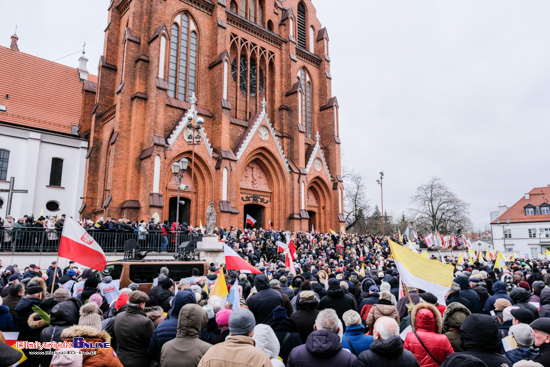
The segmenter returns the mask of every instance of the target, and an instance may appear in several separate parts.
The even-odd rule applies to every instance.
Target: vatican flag
[[[422,256],[417,254],[412,251],[389,240],[389,244],[395,263],[400,275],[400,281],[404,284],[424,290],[433,294],[437,297],[440,304],[445,304],[445,295],[451,286],[453,281],[453,276],[454,266],[429,260]]]
[[[464,262],[462,255],[462,253],[459,253],[458,263],[461,264],[465,263]]]
[[[426,259],[429,259],[429,255],[428,251],[426,251],[421,254],[419,255],[422,257]]]
[[[502,269],[506,268],[506,262],[507,260],[503,253],[499,251],[496,259],[494,268],[497,268]]]
[[[546,249],[545,247],[545,252],[547,260],[550,260],[550,252],[547,247]]]

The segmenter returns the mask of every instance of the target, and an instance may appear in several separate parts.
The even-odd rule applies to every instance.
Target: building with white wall
[[[516,252],[522,257],[536,258],[539,253],[545,254],[545,248],[550,249],[550,184],[549,186],[535,188],[525,195],[517,202],[505,211],[495,220],[491,222],[495,249],[508,253]]]
[[[88,138],[80,134],[79,130],[90,123],[96,86],[96,77],[87,73],[86,66],[87,59],[82,55],[79,60],[80,64],[78,68],[73,68],[21,52],[17,44],[18,36],[12,35],[10,48],[0,46],[0,217],[5,218],[9,213],[16,219],[25,215],[34,216],[35,220],[40,215],[66,215],[78,218],[82,207],[85,177],[86,160],[89,150]]]

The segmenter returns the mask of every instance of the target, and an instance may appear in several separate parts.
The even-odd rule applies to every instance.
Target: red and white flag
[[[285,266],[288,270],[289,268],[289,273],[294,275],[295,276],[297,275],[292,255],[290,253],[288,247],[285,251]]]
[[[271,227],[271,222],[269,219],[268,224],[268,230],[269,230],[273,229]]]
[[[85,229],[78,224],[73,218],[67,218],[64,224],[58,251],[58,256],[72,260],[83,265],[100,271],[105,268],[107,261],[104,252],[97,242],[87,233]]]
[[[283,244],[282,240],[277,242],[278,248],[278,252],[284,252],[288,250],[293,260],[297,259],[296,258],[296,246],[290,238],[290,236],[287,232],[286,235],[287,242]]]
[[[243,259],[232,249],[228,246],[224,244],[224,250],[226,266],[226,270],[237,270],[243,273],[247,273],[260,274],[261,272]]]
[[[434,238],[433,234],[429,234],[429,235],[424,237],[424,241],[425,241],[427,247],[430,248],[434,245]]]
[[[246,219],[246,223],[252,225],[250,226],[254,226],[256,222],[256,221],[253,217],[248,214],[247,213]]]

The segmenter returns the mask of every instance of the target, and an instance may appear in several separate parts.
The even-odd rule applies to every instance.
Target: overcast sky
[[[410,199],[417,187],[434,176],[440,177],[459,197],[470,204],[471,217],[476,229],[483,229],[489,222],[489,214],[500,204],[511,205],[532,188],[550,184],[549,166],[550,66],[550,0],[519,1],[515,0],[344,0],[316,0],[315,4],[319,21],[328,28],[334,93],[339,101],[343,164],[364,175],[371,206],[380,205],[380,191],[376,181],[379,171],[384,170],[384,206],[387,212],[396,216],[410,207]],[[103,51],[103,31],[107,23],[108,0],[0,0],[0,45],[8,46],[16,24],[20,50],[50,60],[55,60],[79,50],[85,40],[90,72],[96,73],[99,56]],[[79,53],[58,61],[76,67]]]

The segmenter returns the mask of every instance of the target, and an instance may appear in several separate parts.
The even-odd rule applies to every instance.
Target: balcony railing
[[[180,231],[163,234],[160,231],[152,233],[142,234],[124,231],[118,231],[92,230],[87,231],[102,248],[105,253],[124,252],[124,246],[131,240],[138,244],[140,250],[145,250],[151,252],[163,252],[174,253],[176,250],[176,246],[189,241],[202,241],[202,234],[198,235]],[[61,230],[51,230],[44,228],[23,228],[9,230],[5,229],[1,229],[0,236],[0,251],[20,252],[57,253],[61,234]]]

